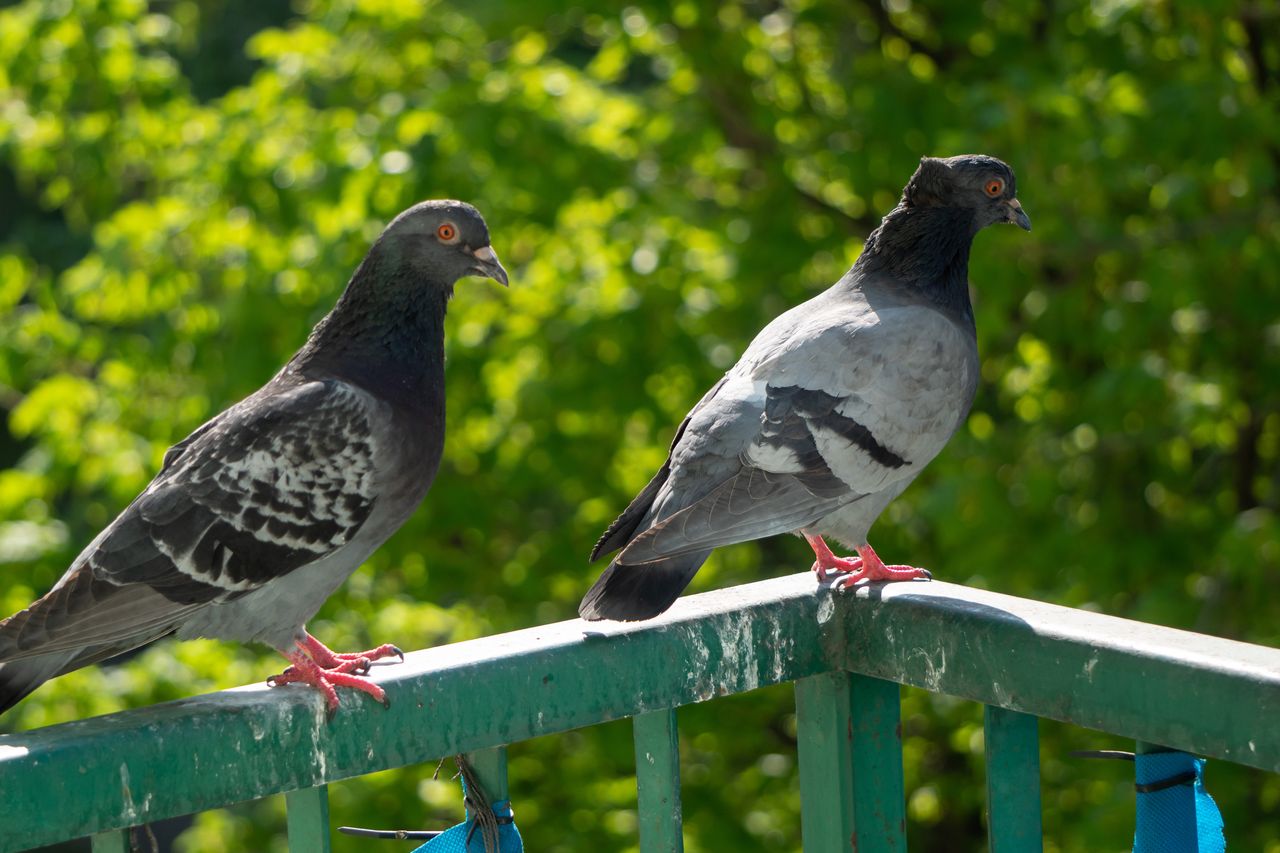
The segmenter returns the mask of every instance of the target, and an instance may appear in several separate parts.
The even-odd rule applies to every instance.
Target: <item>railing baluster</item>
[[[507,767],[507,747],[494,747],[464,754],[464,758],[471,767],[479,781],[489,802],[493,803],[509,799]]]
[[[327,786],[322,785],[286,792],[287,829],[290,853],[328,853],[330,846],[329,819]]]
[[[642,853],[680,853],[683,849],[679,754],[676,712],[675,708],[639,714],[633,718],[633,735],[635,747],[640,833],[640,846]]]
[[[802,806],[802,833],[805,853],[831,853],[856,850],[860,853],[902,853],[906,848],[900,721],[900,687],[894,682],[840,672],[810,677],[796,681],[796,700]]]
[[[854,836],[854,788],[851,727],[851,693],[848,672],[823,674],[798,680],[795,684],[798,752],[802,811],[801,818],[803,847],[806,853],[830,853],[852,850],[851,840]]]
[[[508,770],[508,762],[507,747],[501,746],[466,753],[463,757],[473,772],[488,802],[493,803],[509,799]]]
[[[1038,717],[993,706],[985,706],[984,736],[986,761],[989,847],[992,853],[1037,853],[1043,849],[1042,838],[1039,761]]]
[[[832,853],[851,850],[854,836],[854,782],[852,752],[851,686],[849,673],[840,672],[823,674],[795,681],[798,751],[802,812],[801,818],[803,847],[806,853]]]
[[[902,755],[901,716],[901,689],[898,683],[868,676],[852,675],[853,751],[855,790],[855,821],[857,828],[857,850],[861,853],[902,853],[906,850],[904,785]]]
[[[129,829],[121,829],[97,834],[91,837],[91,845],[92,853],[129,853]]]

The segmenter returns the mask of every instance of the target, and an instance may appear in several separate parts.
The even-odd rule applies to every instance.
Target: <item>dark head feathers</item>
[[[887,214],[879,227],[870,235],[847,280],[853,286],[872,279],[922,291],[940,305],[972,320],[968,292],[967,265],[971,243],[978,231],[994,222],[1010,222],[1030,231],[1030,221],[1016,197],[1015,175],[1008,165],[993,157],[982,155],[963,155],[946,159],[924,157],[906,186],[899,204]]]
[[[434,405],[443,391],[443,328],[446,305],[457,279],[472,275],[486,276],[506,285],[509,279],[489,241],[489,229],[480,213],[472,205],[450,199],[421,202],[398,215],[382,232],[353,275],[335,308],[314,328],[306,344],[283,373],[295,373],[311,379],[337,376],[388,398],[407,397],[424,406]]]
[[[490,277],[506,285],[509,278],[490,245],[489,230],[482,216],[472,205],[457,200],[432,200],[422,202],[402,212],[382,232],[370,252],[370,256],[379,255],[387,261],[386,267],[393,270],[409,267],[416,272],[424,273],[427,280],[449,289],[459,278],[470,275]]]
[[[974,232],[994,222],[1010,222],[1030,231],[1030,221],[1016,198],[1016,177],[1011,167],[999,159],[985,155],[960,155],[948,158],[924,157],[903,191],[900,208],[939,208],[968,209],[974,211],[973,226]]]

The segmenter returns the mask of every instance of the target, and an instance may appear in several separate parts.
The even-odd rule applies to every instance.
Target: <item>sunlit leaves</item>
[[[426,645],[568,617],[594,572],[583,563],[592,541],[657,467],[678,421],[766,321],[843,274],[921,156],[986,150],[1011,162],[1036,232],[992,228],[977,237],[970,267],[984,368],[981,392],[966,427],[872,532],[882,553],[925,564],[947,579],[1274,643],[1280,448],[1280,326],[1276,50],[1241,9],[1111,1],[1059,8],[1027,1],[975,4],[778,2],[460,3],[356,0],[286,4],[34,0],[0,10],[0,161],[15,216],[0,216],[0,516],[6,613],[27,604],[146,482],[170,443],[271,376],[327,308],[383,223],[421,197],[465,197],[484,211],[513,287],[462,281],[449,314],[449,419],[445,464],[424,509],[337,594],[314,626],[336,645]],[[686,712],[687,848],[796,849],[797,805],[785,690]],[[608,727],[515,749],[512,767],[523,825],[540,850],[621,849],[634,842],[628,732]],[[36,725],[262,678],[279,663],[234,645],[169,643],[120,668],[88,670],[49,684],[5,723]],[[908,691],[904,715],[912,842],[976,838],[980,811],[974,709]],[[1047,819],[1055,849],[1105,849],[1132,828],[1110,782],[1076,785],[1080,768],[1051,759]],[[411,769],[333,788],[334,810],[405,826],[445,820],[456,791]],[[801,544],[781,538],[719,552],[694,582],[702,589],[808,566]],[[266,849],[281,823],[278,804],[202,816],[187,848]],[[1256,805],[1243,793],[1227,826],[1256,826]]]

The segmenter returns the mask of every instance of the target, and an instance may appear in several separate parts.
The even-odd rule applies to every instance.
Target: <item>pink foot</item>
[[[297,642],[297,651],[286,654],[292,665],[282,673],[268,678],[267,683],[274,687],[292,683],[306,684],[319,690],[325,698],[327,716],[331,719],[338,709],[339,703],[336,687],[341,686],[353,688],[367,694],[385,706],[389,705],[383,689],[362,674],[368,672],[372,661],[388,657],[399,657],[403,662],[403,653],[395,645],[385,644],[369,651],[358,653],[334,653],[308,633],[303,640]]]
[[[860,558],[860,569],[837,578],[833,583],[833,588],[847,588],[863,580],[872,581],[901,581],[919,579],[932,580],[932,575],[928,570],[910,566],[884,564],[870,545],[863,545],[856,548]]]
[[[859,558],[842,558],[835,556],[823,538],[819,535],[804,533],[804,537],[814,550],[816,559],[811,568],[820,583],[826,583],[829,578],[828,570],[832,570],[838,574],[843,574],[857,572],[862,568],[863,561]]]
[[[828,570],[833,570],[840,575],[833,582],[833,588],[847,588],[861,581],[900,581],[918,579],[931,579],[933,575],[925,569],[901,565],[885,565],[868,543],[857,548],[858,557],[846,558],[835,557],[821,536],[805,533],[805,537],[815,552],[816,559],[812,568],[820,582],[826,583]]]
[[[365,660],[369,663],[389,657],[397,657],[400,663],[404,661],[404,654],[400,648],[391,644],[384,644],[370,650],[356,653],[335,653],[309,633],[305,633],[305,638],[297,644],[309,655],[312,660],[324,669],[336,668],[340,662]]]

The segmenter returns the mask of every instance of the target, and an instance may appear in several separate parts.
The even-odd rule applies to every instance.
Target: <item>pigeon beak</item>
[[[476,274],[491,278],[497,281],[505,287],[509,284],[508,274],[501,264],[495,252],[490,245],[486,245],[475,249],[470,252],[478,263],[470,270]]]
[[[1008,200],[1006,207],[1008,208],[1006,221],[1019,226],[1024,230],[1029,232],[1032,230],[1030,220],[1019,201],[1015,198]]]

